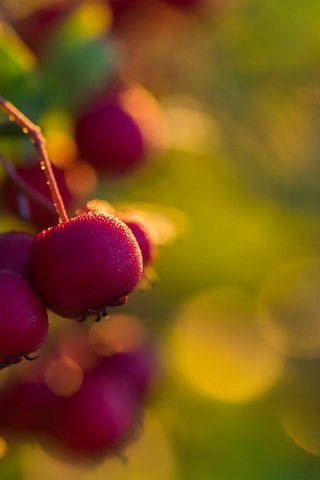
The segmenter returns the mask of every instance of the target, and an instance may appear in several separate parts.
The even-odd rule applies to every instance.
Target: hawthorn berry
[[[0,397],[0,431],[1,435],[18,438],[32,435],[40,432],[45,431],[48,420],[48,412],[52,407],[56,399],[45,383],[41,380],[19,378],[12,381],[1,390]]]
[[[63,317],[74,318],[85,317],[93,313],[98,314],[103,311],[105,307],[119,305],[125,302],[127,295],[135,289],[140,280],[142,273],[142,255],[136,240],[128,227],[119,219],[111,215],[106,215],[93,212],[89,212],[70,219],[58,225],[45,230],[36,235],[32,244],[29,260],[29,270],[30,276],[37,290],[42,296],[47,306],[53,311]]]
[[[154,259],[156,251],[156,247],[150,236],[145,228],[138,221],[132,220],[126,221],[124,220],[126,224],[130,229],[134,235],[141,251],[143,262],[144,267],[150,264]]]
[[[147,147],[140,127],[136,121],[123,107],[117,95],[113,95],[95,101],[78,118],[76,124],[76,139],[79,150],[80,156],[93,165],[99,171],[114,176],[120,176],[130,173],[145,163],[147,152]]]
[[[8,440],[24,440],[27,436],[37,441],[52,454],[64,455],[68,460],[85,459],[98,459],[107,454],[118,453],[127,442],[133,440],[140,429],[147,394],[154,385],[159,370],[158,357],[151,338],[147,336],[142,324],[133,317],[115,315],[107,322],[95,324],[90,328],[72,326],[58,336],[46,351],[39,362],[32,364],[25,374],[16,376],[15,380],[9,379],[0,392],[0,433]]]
[[[121,352],[100,358],[99,369],[103,374],[112,373],[118,378],[122,378],[128,382],[134,390],[139,399],[143,400],[147,392],[152,389],[157,372],[156,357],[154,350],[151,345],[142,345],[140,348],[133,351]]]
[[[49,437],[60,450],[72,457],[91,457],[116,451],[132,434],[141,413],[141,409],[135,393],[129,382],[112,374],[104,375],[91,371],[86,374],[83,383],[77,392],[68,397],[60,398],[57,402],[57,408],[53,409],[52,422],[47,431]]]
[[[0,233],[0,270],[7,270],[15,272],[23,276],[27,275],[27,266],[32,240],[33,242],[33,235],[27,232],[13,231]]]
[[[35,225],[40,228],[47,228],[56,222],[56,215],[54,210],[50,211],[29,197],[16,186],[10,178],[7,178],[3,184],[2,193],[4,198],[4,202],[9,211],[23,219]],[[41,194],[51,203],[51,195],[43,172],[40,167],[39,162],[33,163],[33,162],[25,165],[16,167],[17,174],[29,185],[36,191]],[[56,167],[52,166],[53,171],[63,202],[68,210],[73,200],[71,193],[66,184],[63,170]]]
[[[47,334],[48,326],[47,314],[44,306],[33,289],[26,279],[13,272],[2,270],[0,272],[0,364],[2,367],[10,364],[19,362],[23,358],[35,351],[41,346]]]

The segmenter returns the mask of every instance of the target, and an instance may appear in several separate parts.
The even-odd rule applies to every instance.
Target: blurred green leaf
[[[114,45],[98,32],[91,32],[83,22],[84,13],[80,8],[67,18],[56,31],[45,52],[42,72],[47,99],[47,103],[51,106],[75,110],[77,109],[99,90],[106,86],[114,68]]]

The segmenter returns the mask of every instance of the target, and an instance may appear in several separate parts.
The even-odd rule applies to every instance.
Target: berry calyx
[[[24,358],[28,358],[28,354],[37,350],[42,344],[47,334],[48,328],[48,322],[46,310],[41,301],[28,282],[24,278],[13,272],[0,270],[0,366],[3,367],[13,363],[17,363]]]
[[[32,281],[50,309],[62,317],[75,318],[84,317],[90,314],[99,314],[105,307],[123,304],[126,298],[136,287],[140,280],[142,273],[142,256],[137,242],[129,228],[119,219],[111,215],[106,215],[93,212],[89,212],[78,216],[41,232],[35,236],[31,249],[29,260],[29,271]]]

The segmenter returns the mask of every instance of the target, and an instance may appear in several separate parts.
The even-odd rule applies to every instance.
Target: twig
[[[3,167],[7,175],[20,190],[33,200],[41,206],[52,213],[55,213],[55,209],[51,202],[43,195],[35,189],[20,176],[14,166],[5,159],[1,153],[0,156],[0,163]]]
[[[50,190],[54,206],[59,218],[60,222],[68,221],[68,217],[66,211],[51,165],[45,144],[45,139],[41,131],[40,127],[37,126],[30,120],[12,104],[4,98],[0,96],[0,107],[8,116],[10,121],[15,122],[22,130],[26,134],[28,134],[37,152],[40,162],[41,168],[44,172],[46,176],[48,186]]]

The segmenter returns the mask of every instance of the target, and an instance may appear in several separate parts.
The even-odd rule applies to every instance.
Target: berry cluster
[[[1,108],[11,115],[18,125],[29,130],[47,177],[54,205],[60,218],[60,222],[35,234],[11,230],[0,235],[0,368],[38,358],[31,355],[41,347],[48,333],[48,310],[59,316],[83,321],[93,315],[97,321],[107,315],[107,308],[122,305],[139,284],[144,270],[153,258],[153,243],[145,228],[126,213],[117,212],[110,206],[102,212],[94,208],[92,202],[72,217],[68,218],[54,172],[49,162],[42,135],[37,127],[11,104],[1,98]],[[0,428],[5,437],[22,437],[31,433],[41,442],[50,443],[72,457],[95,456],[119,449],[123,442],[131,437],[140,421],[145,398],[153,374],[154,358],[148,342],[144,341],[129,348],[125,345],[117,352],[117,347],[108,345],[107,353],[96,350],[87,330],[79,344],[77,333],[57,344],[54,352],[46,353],[26,379],[11,380],[0,394]],[[42,173],[39,164],[37,172],[34,166],[15,170],[6,183],[8,191],[19,196],[19,189],[13,190],[12,183],[17,180],[18,186],[28,184],[22,193],[34,223],[40,224],[42,203],[38,204],[38,194],[48,202],[46,191],[36,190],[28,178],[40,178],[38,173]],[[48,408],[52,414],[48,419]]]
[[[90,331],[79,328],[72,328],[60,338],[56,338],[44,354],[41,362],[35,362],[18,376],[13,377],[0,394],[0,431],[10,443],[29,437],[38,441],[45,449],[62,454],[70,459],[94,459],[112,453],[120,453],[124,444],[136,436],[141,426],[144,405],[146,397],[155,386],[159,372],[154,344],[149,339],[139,323],[134,317],[115,315],[109,323],[94,325]]]
[[[144,266],[151,261],[152,242],[146,232],[138,223],[130,222],[126,223],[114,215],[89,211],[45,230],[34,236],[24,232],[7,232],[0,235],[0,275],[1,291],[0,300],[2,314],[0,318],[1,339],[0,348],[0,355],[2,366],[16,362],[37,349],[43,342],[47,329],[46,307],[62,317],[84,320],[91,315],[95,315],[97,320],[106,315],[106,307],[121,305],[126,301],[128,295],[137,287],[142,276]]]
[[[67,163],[58,160],[55,167],[50,163],[45,140],[39,128],[11,104],[0,96],[0,107],[21,130],[30,137],[37,154],[33,159],[26,150],[8,160],[0,154],[0,161],[6,174],[1,185],[2,204],[7,212],[20,217],[34,233],[11,231],[0,234],[0,369],[17,363],[0,393],[0,432],[4,437],[17,439],[30,434],[45,446],[57,448],[70,456],[95,456],[117,450],[138,429],[146,394],[152,385],[157,362],[153,344],[146,336],[129,345],[124,342],[126,335],[124,330],[116,335],[121,345],[114,341],[114,334],[96,333],[101,323],[106,330],[112,321],[106,319],[89,327],[87,322],[71,328],[63,327],[61,335],[48,335],[48,313],[53,322],[59,317],[84,321],[91,316],[97,321],[108,316],[108,308],[122,305],[133,291],[150,277],[151,266],[157,255],[157,243],[149,225],[143,222],[135,211],[119,211],[104,201],[102,209],[98,201],[87,202],[88,198],[72,185],[70,172],[85,164],[92,177],[103,181],[137,172],[165,146],[167,130],[162,112],[154,96],[119,72],[82,92],[75,103],[61,104],[70,120],[70,128],[62,132],[67,138]],[[19,17],[14,10],[11,19],[9,6],[5,16],[14,31],[34,55],[39,69],[46,69],[46,54],[59,47],[59,34],[72,18],[84,18],[82,7],[107,9],[112,17],[111,31],[104,31],[100,39],[105,47],[108,35],[120,45],[125,26],[136,14],[157,12],[157,8],[190,13],[205,4],[205,0],[113,0],[97,2],[82,0],[57,1],[53,0]],[[37,352],[44,343],[39,359],[31,364],[22,360],[37,359]],[[76,62],[73,56],[70,67],[71,80]],[[44,130],[50,141],[50,129],[44,125]],[[129,325],[132,339],[137,337]],[[69,69],[68,57],[62,57]],[[71,50],[76,51],[76,40]],[[84,60],[81,55],[81,73]],[[38,103],[43,106],[41,94]],[[69,89],[62,84],[60,90]],[[52,147],[48,140],[49,154]]]

